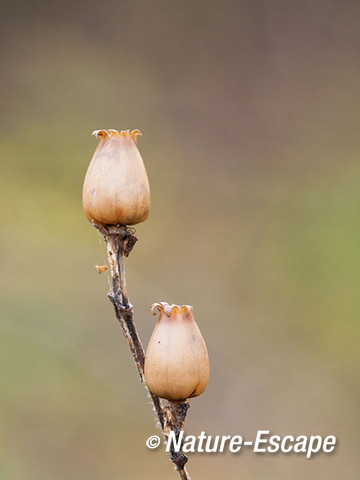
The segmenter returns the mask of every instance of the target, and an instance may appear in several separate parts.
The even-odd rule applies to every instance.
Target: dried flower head
[[[209,363],[206,345],[193,316],[193,307],[188,305],[178,306],[161,302],[152,304],[151,311],[156,316],[156,309],[160,314],[147,348],[145,364],[145,380],[150,391],[157,396],[174,401],[179,401],[200,395],[206,388],[209,377]]]
[[[98,130],[93,133],[99,141],[98,145],[92,158],[85,177],[83,188],[83,208],[88,219],[100,224],[115,225],[135,225],[147,219],[150,208],[150,189],[147,175],[142,158],[137,147],[137,137],[141,134],[139,130],[117,132],[119,131],[111,129],[107,130]]]

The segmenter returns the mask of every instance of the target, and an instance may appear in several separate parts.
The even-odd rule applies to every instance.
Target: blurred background
[[[282,1],[204,0],[190,1],[73,1],[15,0],[1,3],[0,189],[1,209],[0,440],[0,478],[6,480],[129,480],[178,478],[163,448],[150,452],[144,442],[156,432],[151,408],[106,295],[109,289],[107,275],[98,276],[93,265],[106,263],[103,242],[84,216],[81,203],[82,182],[97,141],[90,133],[99,128],[142,129],[139,145],[152,187],[152,208],[149,220],[137,227],[139,241],[127,262],[128,287],[140,335],[146,346],[155,322],[148,307],[155,301],[193,304],[197,321],[208,344],[212,375],[206,394],[193,400],[186,424],[186,434],[239,434],[253,440],[258,429],[269,429],[274,434],[337,435],[337,452],[308,460],[298,455],[256,455],[247,450],[237,454],[191,455],[188,466],[193,480],[227,478],[282,480],[359,478],[358,433],[359,429],[360,149],[360,2],[328,0]]]

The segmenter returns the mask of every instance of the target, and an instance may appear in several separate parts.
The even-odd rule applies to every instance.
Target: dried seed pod
[[[186,305],[182,306],[172,305],[162,302],[153,304],[151,310],[155,316],[157,308],[160,314],[147,348],[145,364],[145,380],[150,391],[159,397],[174,401],[179,401],[200,395],[206,388],[209,377],[209,363],[206,345],[193,316],[193,307]]]
[[[86,173],[83,188],[83,207],[88,220],[101,224],[135,225],[147,219],[150,208],[150,189],[147,174],[140,154],[136,145],[137,136],[141,134],[139,130],[127,131],[101,130],[93,132],[99,142]]]

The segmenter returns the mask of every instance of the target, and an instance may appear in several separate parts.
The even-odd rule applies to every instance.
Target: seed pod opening
[[[109,129],[108,131],[100,130],[93,132],[99,141],[85,176],[83,187],[83,207],[88,220],[101,224],[135,225],[147,219],[150,208],[150,189],[147,175],[142,158],[136,145],[137,136],[141,135],[139,130],[117,132],[117,130]]]
[[[193,316],[193,307],[188,305],[180,306],[162,302],[153,304],[151,308],[153,315],[158,310],[160,314],[147,348],[145,363],[145,380],[150,391],[159,397],[174,401],[179,401],[200,395],[206,388],[209,377],[209,362],[206,344],[196,323]]]

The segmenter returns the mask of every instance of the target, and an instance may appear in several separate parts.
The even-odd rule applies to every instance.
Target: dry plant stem
[[[137,240],[134,230],[125,226],[111,225],[104,226],[92,222],[95,227],[103,234],[106,245],[112,280],[112,290],[108,295],[110,300],[113,304],[115,310],[115,314],[121,326],[122,332],[129,346],[133,356],[141,381],[144,382],[144,371],[145,353],[133,319],[133,307],[129,301],[126,284],[125,269],[125,259],[131,251]],[[153,394],[148,390],[150,396],[163,433],[167,440],[170,431],[174,431],[177,439],[183,428],[187,411],[191,404],[187,399],[183,402],[168,402],[164,405],[162,405],[160,398]],[[169,456],[172,461],[182,480],[191,480],[186,470],[185,465],[188,459],[182,452],[175,452],[172,445]]]
[[[189,400],[186,400],[182,402],[174,402],[170,401],[166,404],[164,409],[165,415],[165,421],[164,434],[166,439],[170,433],[170,431],[174,431],[177,439],[184,428],[184,423],[187,412],[190,406]],[[182,479],[186,479],[189,478],[185,469],[185,465],[188,459],[187,456],[182,453],[182,451],[176,453],[172,442],[169,455],[174,464],[176,465]]]

